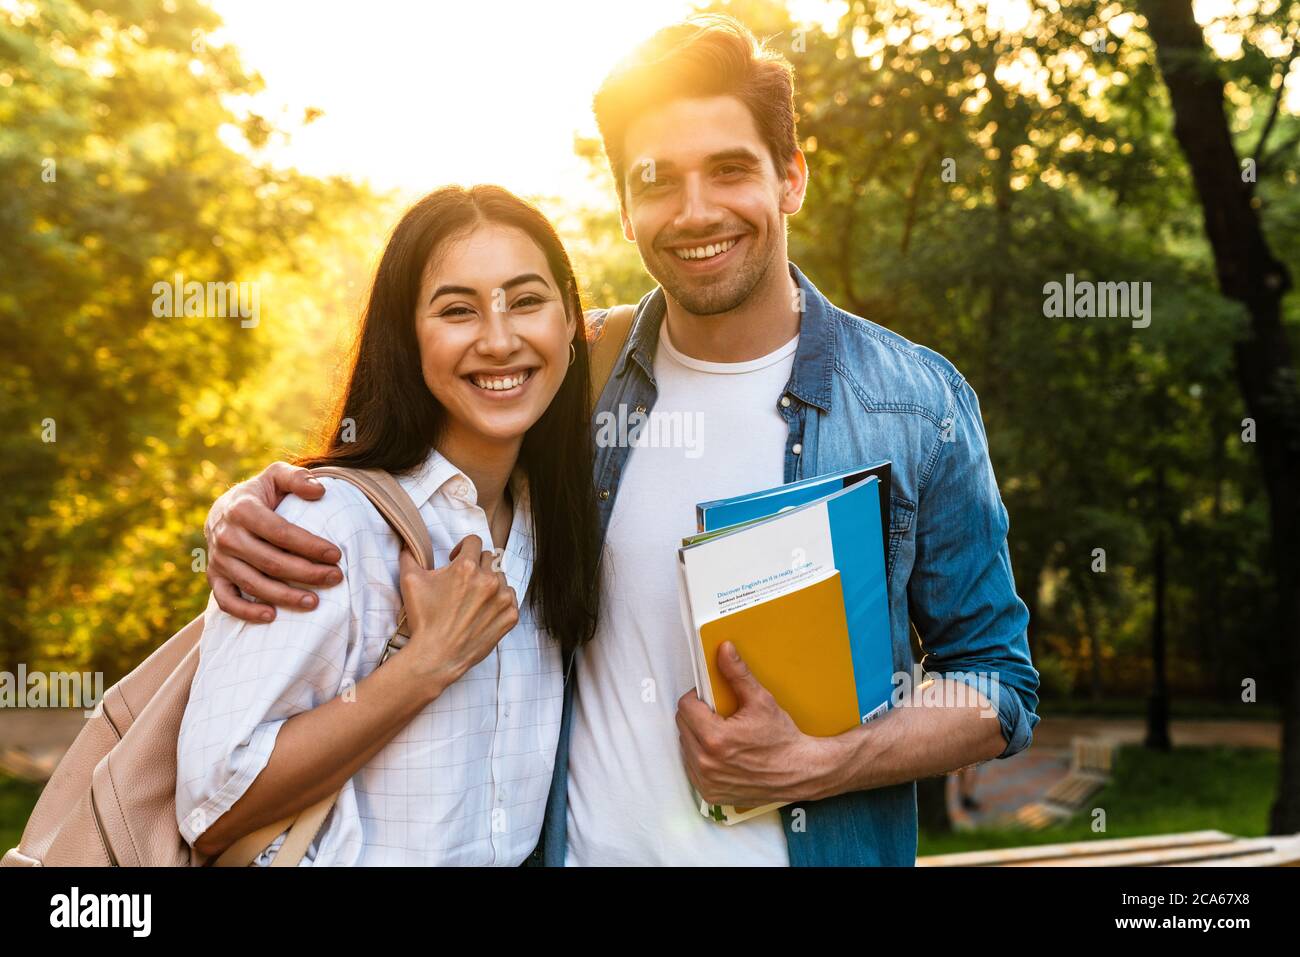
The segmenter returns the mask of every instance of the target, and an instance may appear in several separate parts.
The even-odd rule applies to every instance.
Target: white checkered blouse
[[[521,601],[519,622],[485,658],[435,700],[346,783],[331,814],[304,859],[303,865],[519,865],[537,844],[552,772],[561,715],[562,681],[559,647],[536,626],[525,598],[533,561],[532,523],[526,482],[518,470],[510,481],[516,508],[501,568]],[[326,494],[314,503],[290,495],[277,510],[283,517],[336,544],[342,552],[343,583],[318,591],[319,607],[306,611],[282,608],[270,624],[246,623],[223,612],[211,600],[206,613],[198,668],[178,741],[177,817],[182,835],[191,843],[242,796],[269,760],[278,731],[288,718],[328,701],[373,670],[398,618],[399,539],[360,492],[344,481],[325,478]],[[471,480],[436,451],[421,468],[398,480],[417,506],[431,533],[437,567],[447,563],[450,551],[465,535],[476,534],[492,548],[488,524]],[[282,841],[280,837],[257,862],[268,864]]]

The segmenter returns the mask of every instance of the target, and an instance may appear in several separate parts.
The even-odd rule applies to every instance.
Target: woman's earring
[[[576,349],[573,343],[571,341],[570,346],[570,352],[571,354],[569,362],[569,366],[572,366],[576,360]]]

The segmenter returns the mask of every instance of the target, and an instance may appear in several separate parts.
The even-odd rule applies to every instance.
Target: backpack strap
[[[433,546],[427,529],[416,506],[395,478],[386,471],[374,469],[360,469],[335,466],[322,466],[309,470],[314,477],[334,477],[348,482],[361,490],[407,546],[422,568],[430,571],[433,567]]]
[[[241,838],[225,850],[215,861],[213,867],[243,867],[251,865],[263,851],[271,845],[278,836],[288,830],[284,843],[271,862],[270,867],[296,867],[301,861],[339,796],[336,791],[297,814],[265,826]]]
[[[333,466],[322,466],[310,470],[313,476],[339,478],[352,484],[362,491],[398,535],[424,570],[431,570],[434,566],[432,544],[426,527],[414,503],[392,475],[382,470],[372,470]],[[379,664],[383,664],[393,652],[403,647],[411,635],[404,609],[399,612],[399,619],[395,632],[382,652]]]
[[[424,569],[431,570],[434,566],[432,542],[428,531],[413,501],[392,475],[382,470],[366,470],[335,466],[323,466],[309,470],[313,476],[338,478],[357,487],[381,514]],[[294,815],[265,826],[237,840],[216,859],[215,866],[248,866],[281,834],[288,830],[284,842],[271,863],[271,867],[297,867],[338,799],[337,791]],[[381,665],[393,650],[401,645],[396,643],[399,636],[409,637],[404,610],[399,617],[398,631],[389,642],[380,661]]]
[[[598,401],[612,373],[615,364],[629,336],[636,310],[633,305],[618,305],[606,311],[597,337],[589,343],[589,355],[590,377],[593,403]]]

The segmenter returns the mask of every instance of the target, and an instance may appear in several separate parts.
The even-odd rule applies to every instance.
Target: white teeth
[[[471,380],[477,387],[490,391],[504,391],[517,387],[530,378],[533,370],[526,371],[508,376],[471,375]]]
[[[734,246],[737,240],[733,239],[721,243],[687,249],[679,249],[674,251],[678,257],[684,260],[707,259],[725,252]]]

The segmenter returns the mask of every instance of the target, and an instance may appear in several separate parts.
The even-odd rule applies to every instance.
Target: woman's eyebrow
[[[431,303],[439,297],[443,295],[453,294],[474,296],[478,295],[478,291],[470,287],[451,285],[441,285],[434,291],[429,301]],[[539,282],[549,289],[550,286],[543,277],[535,273],[525,273],[517,276],[505,282],[501,288],[506,290],[533,281]]]
[[[435,290],[431,296],[429,302],[431,303],[439,297],[443,295],[453,294],[474,296],[477,295],[477,291],[469,287],[450,285],[442,285]]]
[[[517,276],[507,281],[503,284],[502,288],[507,290],[519,285],[532,281],[540,282],[549,289],[549,285],[543,277],[535,273],[525,273]]]

